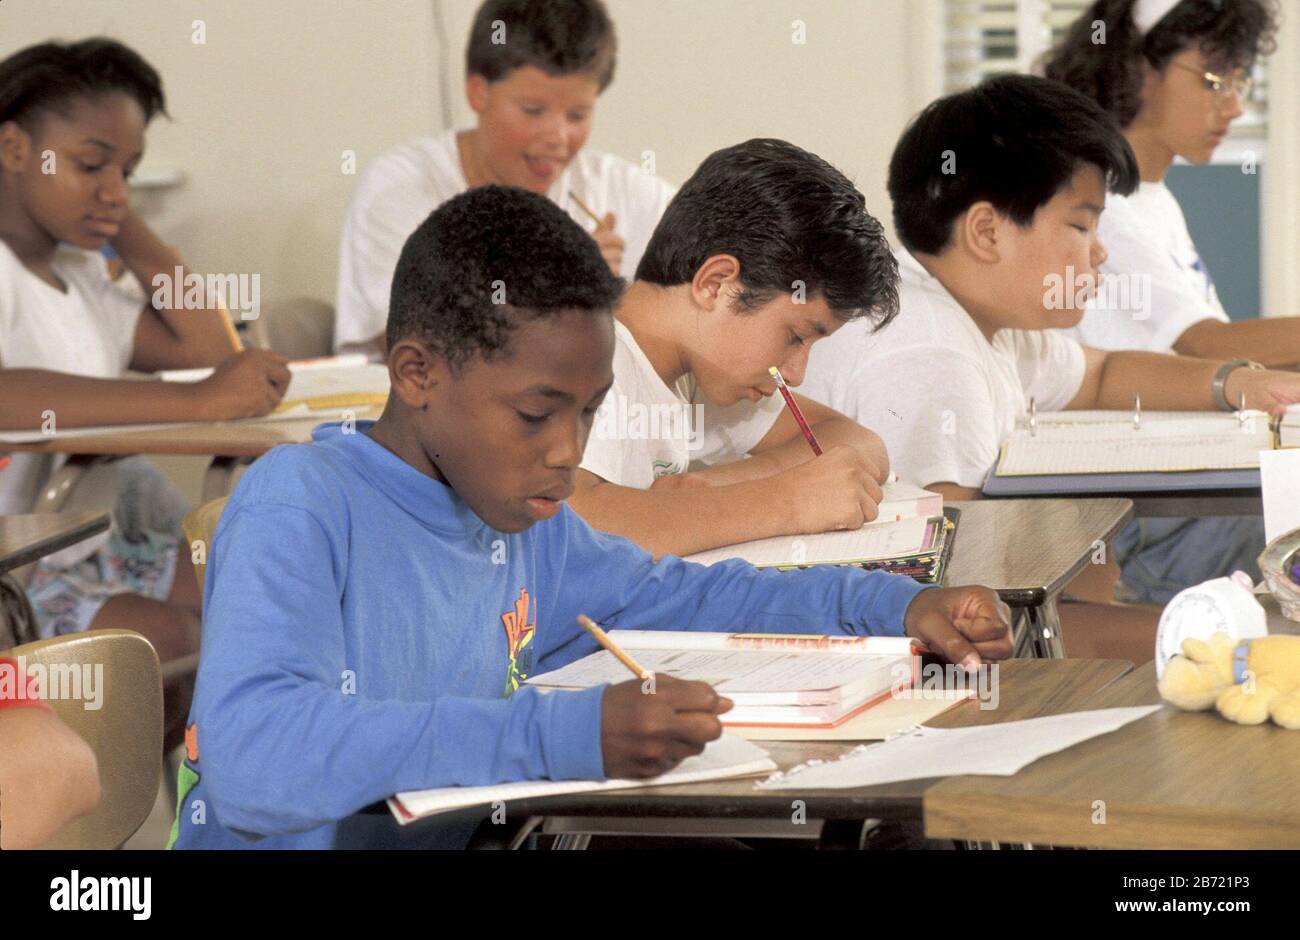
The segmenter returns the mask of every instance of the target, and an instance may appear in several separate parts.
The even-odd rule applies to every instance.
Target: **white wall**
[[[353,149],[361,163],[392,144],[442,128],[440,92],[449,94],[455,124],[471,120],[463,98],[463,47],[475,0],[5,0],[0,3],[0,56],[43,38],[112,34],[137,48],[162,72],[175,122],[158,121],[150,131],[148,163],[177,166],[188,176],[181,188],[140,198],[141,209],[197,269],[261,274],[264,308],[299,294],[333,300],[338,230],[354,178],[341,173],[341,153]],[[871,208],[891,229],[884,183],[889,153],[907,118],[942,90],[942,0],[608,0],[622,47],[615,82],[601,99],[592,145],[637,161],[653,150],[659,175],[680,183],[710,151],[753,136],[782,136],[825,156],[859,184]],[[1300,236],[1292,222],[1300,203],[1300,2],[1285,0],[1288,22],[1273,81],[1275,138],[1273,174],[1266,174],[1265,307],[1300,313]],[[436,62],[434,3],[441,4],[450,62]],[[206,44],[191,41],[196,18],[206,25]],[[796,19],[806,26],[806,44],[792,43]]]
[[[436,64],[432,0],[7,0],[0,4],[0,56],[39,40],[109,34],[135,47],[161,71],[174,121],[158,120],[149,131],[147,164],[180,167],[188,179],[178,190],[136,195],[142,210],[197,269],[262,274],[263,307],[303,293],[333,300],[338,230],[354,178],[341,173],[341,153],[352,148],[362,162],[391,145],[441,128],[439,75],[446,71],[456,124],[471,121],[463,96],[463,47],[477,0],[441,0],[451,62]],[[639,161],[644,150],[653,150],[660,175],[680,183],[710,151],[756,135],[783,136],[824,156],[860,183],[872,210],[887,221],[884,175],[890,149],[906,117],[926,99],[908,101],[907,23],[929,0],[610,0],[622,47],[615,83],[600,102],[592,145]],[[807,44],[792,43],[794,20],[805,22]],[[192,22],[203,20],[207,42],[194,44]]]

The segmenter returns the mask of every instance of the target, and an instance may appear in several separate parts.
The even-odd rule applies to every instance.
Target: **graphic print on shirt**
[[[657,459],[653,461],[653,476],[655,480],[661,477],[681,474],[683,470],[680,462],[667,461]]]
[[[532,643],[535,631],[535,613],[530,623],[530,604],[531,600],[526,588],[521,588],[519,598],[515,600],[513,610],[504,612],[501,616],[508,642],[509,664],[504,693],[505,697],[511,697],[532,671],[533,651]]]
[[[185,757],[181,762],[178,771],[176,815],[165,848],[169,850],[173,848],[179,837],[180,830],[181,814],[185,810],[187,797],[200,781],[200,774],[197,767],[199,758],[197,723],[190,723],[186,728],[184,737]]]

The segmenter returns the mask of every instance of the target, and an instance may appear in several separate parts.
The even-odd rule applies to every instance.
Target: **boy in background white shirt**
[[[630,276],[673,191],[669,185],[638,166],[611,155],[583,149],[592,128],[597,98],[613,80],[616,51],[615,30],[600,0],[487,0],[476,13],[467,48],[466,96],[479,121],[475,129],[452,131],[404,144],[375,158],[360,175],[342,230],[334,334],[335,350],[382,355],[392,278],[404,241],[437,206],[469,188],[491,183],[521,187],[547,196],[590,231],[614,274]],[[601,217],[596,225],[574,198]]]
[[[682,555],[753,539],[859,527],[876,517],[889,461],[879,437],[839,413],[795,395],[824,452],[816,458],[779,394],[769,368],[777,366],[790,386],[800,385],[812,345],[850,321],[886,324],[897,312],[897,271],[880,223],[867,212],[864,197],[842,173],[815,155],[782,140],[755,139],[708,156],[670,203],[616,312],[615,382],[597,412],[570,503],[593,527],[627,537],[656,554]]]
[[[1204,410],[1214,408],[1213,381],[1222,363],[1163,354],[1103,351],[1083,346],[1054,328],[1072,327],[1082,313],[1074,300],[1089,293],[1107,253],[1096,231],[1109,191],[1130,193],[1138,181],[1138,164],[1113,119],[1089,99],[1059,82],[1012,74],[986,81],[976,88],[938,100],[926,108],[902,135],[891,162],[889,185],[899,237],[907,250],[902,261],[901,313],[896,324],[874,336],[852,323],[813,350],[805,392],[880,432],[900,475],[954,499],[975,499],[1003,440],[1032,397],[1039,409],[1131,409],[1135,394],[1151,410]],[[1155,616],[1132,608],[1080,603],[1061,609],[1067,651],[1073,656],[1122,656],[1141,663],[1152,657]],[[1243,394],[1248,407],[1270,410],[1300,399],[1300,374],[1237,368],[1226,375],[1226,392],[1234,401]],[[1230,572],[1236,546],[1222,543],[1208,558],[1196,547],[1196,563]]]

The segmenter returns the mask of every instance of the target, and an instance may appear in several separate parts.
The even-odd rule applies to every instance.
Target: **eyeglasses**
[[[1234,77],[1228,78],[1209,71],[1203,71],[1172,60],[1169,64],[1189,72],[1199,75],[1202,79],[1204,87],[1213,93],[1218,101],[1223,101],[1231,94],[1235,94],[1239,101],[1247,101],[1255,85],[1254,79],[1244,74],[1239,74]]]

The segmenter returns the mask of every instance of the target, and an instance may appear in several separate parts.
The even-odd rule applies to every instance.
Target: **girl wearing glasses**
[[[1095,0],[1046,59],[1044,73],[1090,95],[1115,117],[1137,158],[1142,182],[1130,196],[1111,195],[1096,225],[1108,257],[1100,269],[1109,281],[1073,333],[1086,346],[1176,353],[1226,361],[1215,376],[1211,391],[1221,409],[1236,409],[1223,393],[1228,374],[1236,368],[1300,364],[1300,330],[1294,317],[1230,322],[1191,236],[1181,208],[1163,181],[1176,156],[1195,164],[1206,163],[1244,109],[1253,87],[1249,75],[1257,59],[1274,51],[1278,12],[1277,0]],[[1163,604],[1183,587],[1239,569],[1259,577],[1255,559],[1265,546],[1262,522],[1259,518],[1212,518],[1204,519],[1139,519],[1120,532],[1113,545],[1122,574],[1119,599]]]
[[[1099,223],[1099,235],[1110,256],[1101,271],[1109,277],[1121,276],[1129,290],[1105,291],[1074,332],[1081,343],[1107,349],[1139,349],[1208,358],[1253,360],[1269,367],[1300,364],[1300,331],[1292,318],[1230,322],[1214,289],[1213,281],[1191,238],[1182,211],[1163,179],[1176,156],[1196,165],[1206,163],[1244,109],[1254,86],[1249,76],[1257,58],[1273,52],[1278,12],[1276,0],[1097,0],[1073,25],[1045,62],[1045,74],[1092,96],[1117,119],[1138,159],[1143,183],[1128,197],[1111,196]]]

